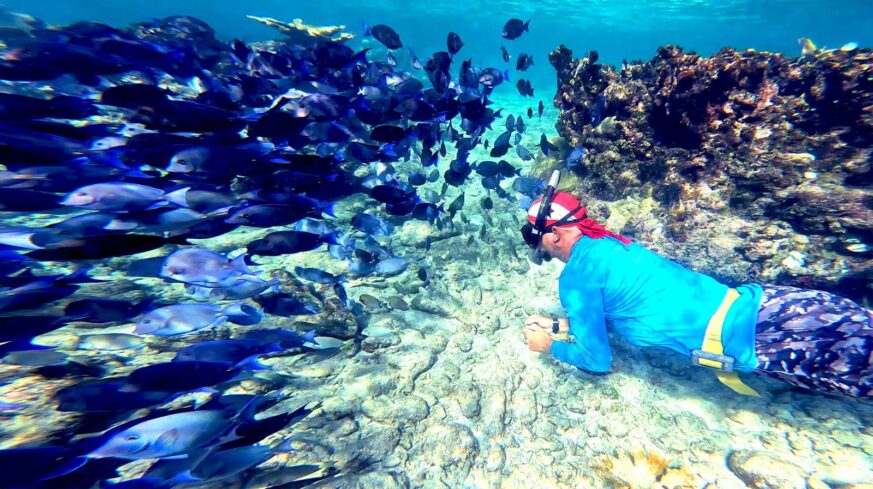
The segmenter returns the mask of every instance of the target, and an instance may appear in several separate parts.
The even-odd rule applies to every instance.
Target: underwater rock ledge
[[[819,51],[797,58],[774,53],[725,49],[708,58],[672,46],[661,47],[652,61],[625,63],[619,68],[598,63],[596,50],[579,60],[563,44],[550,54],[550,61],[558,73],[558,90],[553,102],[560,112],[556,128],[571,146],[584,146],[586,156],[572,169],[579,178],[576,191],[587,196],[594,208],[607,206],[613,215],[610,222],[622,232],[683,263],[730,282],[755,281],[828,289],[867,303],[873,302],[873,51],[865,49]]]

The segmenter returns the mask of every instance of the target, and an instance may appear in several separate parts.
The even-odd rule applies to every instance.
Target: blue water
[[[670,0],[582,1],[540,0],[536,1],[502,0],[407,2],[396,0],[347,0],[313,1],[264,0],[254,2],[185,0],[97,0],[77,1],[55,0],[7,0],[4,4],[12,10],[24,11],[52,23],[67,23],[80,20],[94,20],[120,26],[146,18],[182,14],[200,17],[214,27],[221,37],[252,41],[275,37],[275,31],[246,19],[246,15],[268,16],[283,20],[298,18],[315,25],[346,25],[351,32],[360,35],[362,22],[388,24],[395,28],[405,45],[412,47],[423,61],[430,52],[445,49],[446,32],[456,31],[466,43],[461,55],[472,58],[483,66],[504,67],[499,48],[502,43],[512,53],[524,52],[533,55],[536,65],[527,73],[539,97],[550,99],[554,89],[554,74],[548,62],[548,53],[562,42],[579,54],[592,49],[598,50],[602,62],[617,64],[622,60],[651,59],[660,45],[677,44],[707,56],[724,47],[745,48],[799,55],[798,37],[809,37],[820,46],[838,47],[848,42],[856,42],[863,46],[873,45],[873,1],[781,0]],[[500,38],[502,26],[511,16],[531,20],[531,31],[514,42]]]

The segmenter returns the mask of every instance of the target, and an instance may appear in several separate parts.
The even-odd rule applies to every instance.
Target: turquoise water
[[[366,211],[392,223],[394,231],[375,235],[376,244],[407,260],[409,268],[397,275],[357,274],[323,247],[301,253],[258,257],[250,267],[259,279],[275,278],[287,292],[323,307],[319,314],[264,314],[257,326],[224,321],[184,335],[164,337],[137,330],[139,314],[101,324],[72,320],[34,339],[34,344],[52,349],[0,361],[0,449],[67,447],[73,451],[57,457],[24,456],[34,474],[69,468],[70,476],[12,484],[15,488],[113,487],[101,481],[132,481],[164,465],[186,462],[153,457],[89,460],[84,471],[59,464],[83,454],[100,455],[94,444],[107,429],[172,412],[194,410],[219,394],[260,396],[257,420],[246,419],[247,430],[265,417],[282,421],[246,443],[258,451],[252,464],[225,478],[187,484],[176,481],[137,481],[148,489],[296,487],[298,477],[325,476],[316,488],[579,488],[836,489],[865,488],[873,479],[873,404],[842,396],[814,395],[761,376],[747,376],[764,397],[748,398],[730,392],[707,370],[690,368],[686,359],[634,346],[617,336],[609,336],[615,358],[609,375],[593,375],[528,350],[521,333],[523,321],[532,314],[564,315],[556,290],[561,264],[530,265],[517,231],[525,215],[517,201],[484,189],[475,173],[461,186],[443,186],[444,177],[417,188],[438,193],[445,208],[464,198],[462,209],[439,224],[389,215],[385,206],[363,191],[339,200],[327,224],[362,240],[351,219]],[[473,58],[475,65],[508,68],[513,80],[495,89],[493,108],[522,118],[527,128],[506,157],[522,176],[557,163],[539,153],[540,136],[555,137],[559,112],[552,104],[557,84],[547,53],[564,43],[578,58],[595,49],[604,63],[651,59],[659,46],[674,44],[707,56],[726,46],[800,55],[799,37],[811,38],[819,47],[836,48],[850,42],[873,47],[873,2],[751,1],[478,1],[438,2],[362,1],[296,2],[284,0],[246,2],[165,0],[87,1],[6,0],[5,7],[57,24],[96,20],[119,27],[149,18],[191,14],[211,24],[220,39],[252,43],[281,38],[274,30],[245,18],[251,15],[323,25],[341,24],[359,37],[348,45],[372,47],[371,61],[385,59],[386,49],[362,35],[361,23],[392,25],[403,41],[398,70],[408,71],[407,45],[422,59],[445,48],[446,33],[457,32],[466,44],[451,67],[455,76],[459,59]],[[122,378],[147,366],[171,362],[180,350],[206,342],[241,338],[254,327],[318,335],[320,350],[267,351],[256,368],[246,362],[241,376],[143,406],[105,414],[60,409],[59,392],[97,379]],[[65,273],[88,263],[90,276],[103,281],[82,284],[73,296],[0,315],[0,320],[25,315],[61,316],[70,299],[112,298],[140,305],[144,312],[161,305],[198,301],[228,306],[233,299],[196,296],[182,284],[137,267],[163,260],[180,246],[172,244],[142,253],[74,263],[46,261],[32,266],[36,274]],[[658,215],[659,203],[642,191],[640,196],[596,202],[590,208],[614,230],[637,231],[637,241],[667,244],[659,253],[677,250]],[[713,263],[713,256],[744,245],[731,229],[688,244],[685,265],[728,275],[741,265]],[[788,255],[770,272],[803,270],[805,254],[777,249],[782,246],[814,253],[816,248],[781,224],[751,252]],[[285,225],[239,228],[191,244],[231,257],[243,252],[271,231],[292,229]],[[0,212],[4,242],[18,235],[5,233],[10,226],[40,227],[77,214],[77,209],[52,208],[28,213]],[[2,92],[43,96],[72,88],[69,79],[52,88],[53,81],[2,82]],[[298,266],[346,276],[347,303],[333,285],[304,280]],[[499,37],[504,22],[513,16],[530,21],[530,31],[512,42]],[[181,100],[194,99],[197,84],[165,78],[159,82]],[[185,453],[193,458],[224,452],[224,436]],[[400,176],[422,169],[417,146],[409,161],[393,161]],[[124,120],[130,113],[105,107],[86,123]],[[172,152],[139,162],[144,170],[165,169]],[[515,79],[530,79],[537,94],[533,99],[518,96]],[[536,64],[524,74],[514,70],[519,53],[533,55]],[[221,190],[241,200],[249,182],[242,178]],[[492,145],[505,128],[501,117],[483,135]],[[237,457],[212,459],[214,471],[242,462]],[[0,450],[0,468],[25,466]],[[492,159],[480,143],[472,152],[471,162]],[[787,161],[816,161],[799,146]],[[532,162],[516,157],[517,144],[536,154]],[[525,115],[540,99],[546,103],[542,117]],[[356,177],[378,171],[353,161]],[[449,143],[440,174],[458,153]],[[168,431],[155,446],[175,442],[178,432]],[[821,266],[849,272],[838,258]],[[508,66],[499,55],[503,45],[514,55]],[[153,382],[185,382],[170,374]],[[137,393],[136,381],[121,391]]]
[[[197,16],[209,22],[222,37],[252,41],[273,37],[270,29],[246,20],[245,15],[265,16],[285,20],[299,18],[314,25],[346,25],[351,32],[360,34],[362,21],[371,24],[383,23],[394,26],[403,41],[421,56],[444,48],[446,32],[456,31],[467,44],[462,54],[484,65],[503,66],[498,46],[505,44],[511,53],[525,52],[534,56],[535,66],[529,74],[538,95],[551,98],[555,78],[548,62],[548,53],[558,45],[564,43],[579,55],[595,48],[600,54],[602,62],[617,64],[623,60],[650,59],[659,45],[676,44],[707,56],[724,47],[747,48],[799,55],[798,37],[809,37],[819,45],[835,48],[849,42],[871,45],[873,38],[869,23],[873,15],[873,4],[864,1],[788,0],[759,1],[749,0],[565,1],[448,1],[408,3],[382,0],[362,2],[346,0],[318,2],[310,1],[263,0],[252,2],[169,0],[91,0],[80,2],[11,0],[4,3],[11,9],[25,11],[51,22],[65,23],[80,20],[93,20],[120,26],[146,18],[181,14]],[[514,41],[507,41],[499,37],[504,22],[511,17],[531,19],[531,32]]]

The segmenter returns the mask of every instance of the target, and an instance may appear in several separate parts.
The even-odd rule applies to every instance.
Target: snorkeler
[[[637,346],[667,348],[690,358],[692,365],[712,369],[720,381],[741,395],[759,395],[740,380],[738,373],[755,372],[780,379],[794,386],[812,390],[838,392],[855,397],[873,399],[873,312],[845,298],[822,291],[750,283],[731,288],[708,276],[690,270],[606,229],[587,215],[586,210],[573,195],[555,191],[560,175],[556,170],[543,197],[533,202],[521,234],[531,249],[530,258],[535,263],[555,258],[567,264],[559,279],[559,296],[569,318],[554,319],[536,315],[526,319],[524,338],[530,350],[550,353],[554,358],[590,372],[608,372],[612,359],[605,324]],[[569,332],[570,341],[557,341],[551,335]]]

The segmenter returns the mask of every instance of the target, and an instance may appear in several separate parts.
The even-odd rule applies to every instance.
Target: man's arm
[[[612,355],[607,336],[602,295],[602,291],[595,287],[578,287],[571,291],[567,291],[562,299],[569,315],[569,332],[574,336],[574,341],[570,342],[556,341],[552,343],[550,350],[554,358],[587,371],[600,373],[608,371],[612,361]]]

